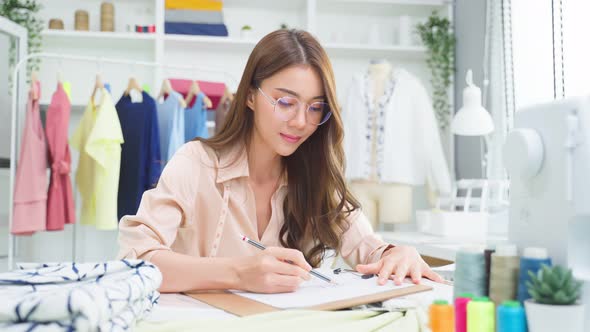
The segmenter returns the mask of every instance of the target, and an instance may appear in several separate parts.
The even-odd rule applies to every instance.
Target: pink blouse
[[[75,213],[72,190],[72,185],[70,176],[71,168],[71,157],[68,142],[68,131],[71,105],[68,97],[61,83],[59,83],[47,111],[46,122],[46,133],[49,150],[51,172],[50,185],[48,193],[47,210],[47,230],[64,230],[64,224],[70,224],[75,222]]]
[[[41,93],[40,82],[35,82],[29,94],[20,150],[20,156],[18,160],[15,180],[13,221],[11,231],[14,235],[29,235],[37,231],[46,230],[47,176],[47,151],[46,140],[40,117],[39,102]]]
[[[168,163],[163,172],[157,187],[144,193],[137,215],[123,217],[120,222],[119,231],[119,258],[137,258],[150,260],[158,250],[168,250],[197,257],[242,257],[256,254],[257,249],[241,241],[240,234],[256,240],[267,246],[281,246],[278,235],[284,219],[282,207],[287,190],[287,182],[283,181],[271,199],[271,217],[268,225],[261,238],[258,237],[254,194],[248,183],[249,169],[245,149],[236,149],[219,157],[209,148],[197,141],[185,144]],[[358,210],[349,216],[350,228],[342,235],[342,247],[339,254],[350,266],[377,261],[388,246],[373,231],[362,211]],[[237,161],[232,163],[237,155]]]

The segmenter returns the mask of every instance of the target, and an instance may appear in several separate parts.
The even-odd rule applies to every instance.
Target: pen
[[[241,235],[242,240],[255,247],[261,250],[265,250],[266,248],[264,245],[243,235]],[[328,277],[320,273],[310,269],[309,273],[314,276],[329,283],[333,284],[337,284],[336,282],[332,280]],[[291,264],[295,264],[291,261],[287,260],[286,262]]]

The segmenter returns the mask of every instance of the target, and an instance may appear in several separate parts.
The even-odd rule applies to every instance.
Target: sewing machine
[[[546,247],[554,263],[572,268],[575,277],[584,283],[581,300],[585,305],[585,330],[590,332],[590,98],[570,98],[523,109],[515,113],[514,129],[508,135],[504,149],[503,159],[510,176],[510,204],[509,241],[516,244],[521,249],[529,246]]]

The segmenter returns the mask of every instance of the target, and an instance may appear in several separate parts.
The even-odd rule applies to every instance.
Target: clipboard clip
[[[352,273],[353,274],[359,276],[363,279],[369,279],[374,277],[376,275],[374,274],[361,274],[361,273],[351,269],[347,269],[337,268],[333,270],[333,273],[336,275],[340,274],[344,272]]]

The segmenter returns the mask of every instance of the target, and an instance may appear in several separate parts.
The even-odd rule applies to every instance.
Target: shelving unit
[[[46,51],[71,52],[86,54],[93,52],[105,52],[105,56],[128,56],[154,61],[196,62],[218,66],[229,64],[229,69],[235,77],[240,77],[248,55],[261,37],[285,24],[289,27],[306,29],[316,35],[323,44],[331,57],[335,67],[346,67],[346,80],[337,78],[337,84],[342,94],[352,73],[361,71],[369,58],[386,58],[394,63],[407,67],[425,82],[430,79],[424,65],[425,49],[419,45],[398,45],[396,35],[399,15],[409,15],[415,23],[425,20],[433,10],[452,17],[451,2],[447,0],[304,0],[284,1],[262,0],[224,0],[224,17],[229,33],[228,37],[168,35],[163,32],[164,20],[164,0],[143,0],[113,1],[115,8],[116,32],[98,32],[99,8],[102,0],[89,0],[72,5],[64,0],[45,0],[44,19],[60,18],[65,22],[66,31],[48,30],[43,31],[44,47]],[[88,10],[90,17],[90,31],[72,31],[74,11],[78,9]],[[130,32],[136,24],[156,24],[156,33],[151,34]],[[148,80],[154,87],[165,76],[175,74],[156,70]],[[246,24],[252,26],[254,35],[252,39],[240,39],[240,28]],[[369,29],[378,30],[378,40],[368,43]],[[59,17],[68,12],[72,14],[68,17]],[[130,74],[121,72],[120,77]]]
[[[285,24],[290,28],[306,29],[318,38],[330,56],[336,78],[337,93],[342,104],[353,75],[364,72],[370,59],[388,59],[395,66],[402,67],[413,73],[430,89],[430,75],[425,62],[426,49],[418,43],[410,45],[399,45],[397,35],[400,14],[410,16],[413,24],[424,21],[434,10],[452,19],[452,3],[446,0],[224,0],[224,17],[229,33],[228,37],[173,35],[164,34],[164,0],[112,0],[115,10],[115,32],[99,32],[100,5],[104,0],[69,1],[63,0],[41,0],[43,7],[41,16],[47,23],[52,17],[64,20],[65,30],[43,30],[43,51],[47,52],[139,60],[222,68],[239,79],[244,69],[249,54],[261,37]],[[93,87],[96,73],[101,72],[103,79],[111,84],[114,100],[118,99],[130,76],[134,76],[141,84],[146,83],[151,87],[152,94],[157,96],[163,77],[194,78],[217,81],[225,79],[212,73],[182,70],[153,69],[140,67],[81,63],[49,60],[43,62],[39,75],[42,86],[42,104],[48,104],[56,85],[56,72],[60,71],[63,78],[72,82],[72,104],[77,106],[71,115],[71,131],[76,128]],[[116,232],[99,232],[91,227],[80,226],[75,231],[67,226],[64,232],[41,233],[23,241],[26,248],[23,252],[39,260],[71,259],[71,248],[58,248],[50,243],[72,243],[71,238],[76,238],[76,259],[89,261],[104,257],[106,248],[110,255],[116,246]],[[90,15],[90,31],[73,31],[74,12],[79,9],[87,10]],[[132,33],[135,24],[142,25],[156,24],[156,33]],[[449,152],[448,159],[452,164],[452,135],[443,132],[443,143]],[[240,28],[246,24],[253,27],[254,36],[250,39],[240,38]],[[379,31],[378,39],[369,43],[371,28]],[[77,164],[77,153],[73,152],[73,164]]]
[[[77,31],[55,30],[48,30],[50,29],[42,31],[42,36],[44,40],[49,42],[60,39],[64,39],[68,41],[79,38],[82,39],[90,39],[94,40],[98,39],[109,40],[122,40],[126,41],[145,40],[154,41],[157,35],[153,34],[128,32],[111,32],[89,31]]]

